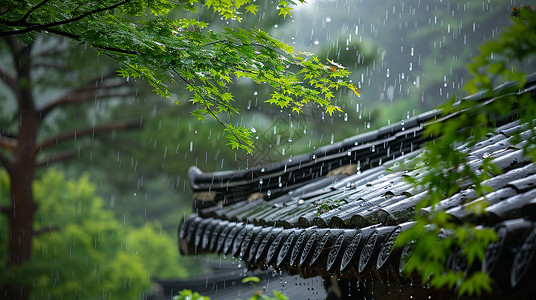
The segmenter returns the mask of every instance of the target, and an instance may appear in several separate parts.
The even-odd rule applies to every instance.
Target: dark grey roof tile
[[[536,250],[536,227],[534,223],[530,231],[526,236],[514,257],[513,263],[510,276],[510,285],[514,288],[523,284],[533,284],[534,276],[534,272],[536,264],[536,260],[534,259]]]
[[[271,231],[274,227],[263,227],[261,231],[257,233],[251,244],[249,251],[243,258],[249,262],[255,263],[255,257],[258,250],[259,246],[261,243]]]
[[[330,229],[319,228],[313,231],[313,232],[307,239],[304,246],[297,266],[301,268],[310,266],[310,261],[313,255],[315,247],[325,234],[328,234]]]
[[[509,183],[509,186],[513,186],[519,193],[525,192],[532,189],[536,187],[536,174],[532,175],[530,175],[530,176],[515,180]]]
[[[328,272],[334,272],[339,271],[338,268],[341,262],[344,253],[350,241],[357,232],[357,230],[353,229],[347,229],[339,233],[332,245],[327,256],[326,268]]]
[[[532,163],[531,159],[524,156],[523,150],[512,150],[492,160],[491,162],[504,171],[508,171],[513,169],[518,168],[527,164]]]
[[[217,241],[215,251],[219,254],[228,254],[224,252],[224,248],[226,244],[229,244],[226,249],[228,250],[234,238],[235,231],[235,227],[238,227],[242,225],[244,225],[240,223],[230,222],[225,225],[225,226],[220,233],[220,234]],[[227,242],[228,239],[230,239],[230,242]]]
[[[421,209],[421,215],[427,215],[434,211],[444,211],[455,207],[460,206],[469,201],[477,198],[477,194],[475,190],[471,189],[467,189],[457,193],[450,197],[439,202],[433,207],[428,207]]]
[[[523,216],[523,212],[522,210],[523,206],[527,204],[536,197],[536,189],[524,193],[516,195],[512,197],[499,202],[490,206],[485,209],[486,212],[494,216],[499,220],[504,220],[516,218]]]
[[[205,232],[205,228],[209,225],[213,223],[214,219],[212,218],[206,218],[199,222],[199,223],[195,231],[194,244],[195,249],[195,253],[199,253],[199,251],[201,248],[202,240]]]
[[[358,265],[357,269],[359,274],[364,274],[372,271],[376,266],[376,261],[381,247],[386,238],[390,235],[397,230],[397,226],[382,226],[375,229],[366,240],[363,246],[363,248],[359,257]]]
[[[265,264],[269,265],[273,265],[276,266],[277,264],[277,260],[281,249],[288,237],[290,237],[292,233],[296,231],[296,229],[284,229],[278,234],[277,234],[271,244],[270,244],[266,255]]]
[[[536,166],[531,163],[524,166],[510,170],[504,173],[483,181],[481,186],[487,186],[494,190],[497,190],[504,187],[509,183],[515,180],[526,177],[531,175],[536,174]]]
[[[490,243],[487,247],[484,260],[482,264],[482,270],[494,278],[503,288],[509,288],[510,284],[510,271],[516,254],[524,238],[532,227],[532,223],[522,218],[502,222],[496,225],[495,230],[497,234],[497,240]]]
[[[231,248],[231,252],[230,252],[233,257],[240,257],[240,252],[242,247],[241,247],[248,232],[252,232],[254,225],[252,224],[245,224],[238,232],[235,237]]]
[[[378,220],[382,223],[390,225],[397,225],[412,220],[413,216],[415,212],[415,206],[427,196],[427,191],[425,191],[420,193],[403,200],[380,209],[378,213]]]
[[[286,238],[278,252],[277,260],[275,266],[278,268],[286,267],[287,269],[291,269],[290,263],[290,259],[292,252],[293,248],[294,248],[299,236],[306,230],[304,229],[296,228],[290,231],[290,234]]]
[[[243,259],[247,257],[245,256],[248,255],[251,245],[252,247],[253,242],[258,234],[260,233],[263,228],[264,227],[258,226],[254,226],[249,230],[247,231],[244,237],[240,246],[240,251],[238,256]]]
[[[218,243],[221,234],[230,222],[228,221],[220,221],[214,228],[212,232],[211,233],[210,242],[209,246],[208,251],[213,252],[217,252]]]
[[[222,250],[222,254],[227,255],[232,255],[233,245],[237,237],[240,236],[240,232],[243,231],[246,226],[246,224],[242,222],[240,222],[235,225],[229,232],[226,237],[224,241],[224,244]]]
[[[327,261],[328,255],[331,248],[337,239],[339,235],[344,233],[344,230],[340,229],[329,229],[327,233],[322,236],[318,241],[313,251],[309,264],[310,267],[320,266],[321,268],[325,268]]]
[[[382,207],[385,207],[390,205],[395,204],[408,198],[406,195],[394,196],[396,197],[387,198],[376,206],[371,207],[361,212],[355,213],[350,219],[349,225],[355,228],[359,228],[382,222],[378,219],[378,215]]]
[[[272,230],[265,235],[258,245],[257,251],[256,251],[254,259],[254,260],[251,261],[256,264],[267,264],[266,259],[266,255],[270,246],[275,239],[284,229],[280,227],[273,227]]]
[[[396,227],[386,238],[379,251],[378,256],[376,262],[376,269],[382,274],[388,273],[394,275],[399,273],[399,265],[402,248],[395,248],[395,243],[399,235],[406,230],[412,227],[415,223],[414,221],[410,221],[396,226]]]
[[[510,139],[506,138],[506,136],[499,134],[495,140],[495,142],[476,149],[474,149],[470,151],[470,155],[477,157],[479,159],[484,159],[493,155],[491,154],[496,152],[507,148],[512,146],[511,142],[510,144]]]
[[[299,234],[295,243],[295,245],[292,251],[289,263],[291,267],[298,267],[303,251],[310,236],[314,234],[318,229],[317,227],[313,226],[305,229]]]
[[[367,239],[377,227],[381,226],[380,224],[377,224],[359,229],[357,231],[352,237],[347,246],[344,252],[339,269],[340,272],[346,272],[355,266],[358,262],[361,251]]]
[[[476,215],[474,210],[488,205],[492,205],[501,201],[509,198],[517,194],[517,191],[510,187],[506,187],[494,191],[489,193],[484,196],[478,198],[463,205],[451,208],[446,212],[460,222],[473,220],[475,222]],[[471,206],[472,210],[468,210]],[[484,211],[479,211],[480,214]]]

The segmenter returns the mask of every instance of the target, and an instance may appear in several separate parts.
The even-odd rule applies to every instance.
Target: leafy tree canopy
[[[105,295],[128,299],[136,298],[150,287],[152,276],[180,278],[188,273],[179,263],[179,258],[172,238],[162,231],[159,224],[148,224],[144,227],[136,229],[125,225],[116,220],[111,211],[105,209],[103,199],[95,195],[96,187],[85,175],[75,179],[67,179],[63,173],[50,168],[33,185],[36,200],[39,205],[36,217],[36,236],[33,250],[34,256],[33,260],[25,265],[15,267],[8,273],[5,268],[4,259],[0,261],[1,278],[0,283],[12,280],[13,273],[21,286],[32,286],[32,295],[37,299],[59,299],[68,295],[72,297],[84,299],[94,299]],[[0,224],[3,229],[0,233],[0,255],[5,256],[4,250],[7,239],[7,232],[4,218],[0,218]],[[0,174],[0,195],[9,193],[9,178],[3,170]]]
[[[193,113],[201,121],[211,117],[219,121],[228,133],[229,145],[251,152],[253,145],[250,131],[237,125],[229,124],[222,120],[221,114],[235,115],[240,112],[233,104],[235,99],[228,89],[240,77],[248,78],[256,83],[267,84],[274,89],[268,102],[282,108],[286,106],[299,113],[307,103],[312,103],[324,107],[329,114],[341,109],[332,103],[334,91],[340,88],[347,88],[358,94],[356,87],[347,79],[349,71],[332,61],[326,65],[310,54],[299,52],[258,29],[247,30],[232,26],[224,27],[220,32],[207,28],[207,23],[182,17],[197,10],[201,3],[195,0],[163,1],[125,0],[121,1],[107,0],[85,2],[37,0],[18,1],[10,0],[0,7],[0,37],[16,36],[23,41],[30,41],[38,32],[46,32],[66,37],[86,46],[95,48],[104,54],[112,57],[122,64],[120,75],[129,78],[143,77],[150,83],[156,93],[179,103],[179,99],[172,93],[170,87],[176,84],[185,84],[192,95],[190,101],[197,107]],[[218,1],[208,0],[203,5],[220,14],[222,18],[232,21],[240,21],[246,13],[255,14],[258,8],[253,0],[228,0]],[[276,5],[280,15],[287,16],[291,13],[290,5],[295,5],[294,1],[282,0]]]

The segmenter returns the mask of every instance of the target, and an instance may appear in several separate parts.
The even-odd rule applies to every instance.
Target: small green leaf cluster
[[[478,196],[483,196],[491,190],[481,183],[489,177],[502,173],[500,169],[492,163],[492,157],[485,158],[477,168],[471,167],[468,161],[468,153],[460,149],[470,149],[494,130],[498,121],[516,114],[522,121],[529,123],[529,128],[533,128],[536,115],[536,105],[530,96],[516,97],[515,92],[523,88],[525,75],[511,65],[517,60],[520,64],[527,58],[536,54],[536,12],[526,7],[517,11],[512,19],[513,23],[495,40],[487,43],[481,47],[481,52],[468,67],[474,75],[474,79],[465,86],[471,93],[481,89],[487,93],[484,97],[497,98],[493,102],[483,105],[477,101],[465,100],[458,102],[454,99],[442,107],[443,118],[427,125],[424,135],[434,137],[433,141],[425,144],[423,153],[410,166],[422,175],[407,179],[416,187],[428,191],[427,198],[417,205],[415,215],[416,225],[401,235],[397,243],[402,244],[415,241],[414,253],[409,260],[406,269],[408,273],[416,271],[420,273],[423,280],[438,288],[443,287],[456,288],[459,294],[479,295],[486,291],[491,291],[492,280],[489,275],[481,271],[454,270],[446,268],[448,256],[459,255],[467,262],[467,270],[483,261],[487,245],[497,237],[492,229],[480,227],[470,223],[458,224],[451,220],[446,212],[435,209],[436,204],[458,192],[469,187],[475,190]],[[524,147],[525,153],[534,160],[536,156],[534,150],[536,143],[535,133],[533,131]],[[492,90],[497,80],[515,80],[519,83],[503,89]],[[466,208],[477,215],[483,213],[486,206],[486,202],[479,202]],[[431,207],[428,213],[422,214],[421,209],[425,207]],[[521,141],[518,134],[514,143]]]
[[[173,297],[172,300],[208,300],[211,298],[204,296],[201,295],[197,292],[193,292],[190,290],[185,289],[185,290],[180,291],[179,294]]]
[[[182,290],[179,294],[173,297],[173,300],[208,300],[211,298],[201,295],[197,292],[193,292],[190,290]],[[259,291],[254,292],[254,294],[248,300],[288,300],[288,297],[287,297],[275,289],[273,292],[274,296],[273,297],[266,295]],[[249,276],[242,279],[242,283],[249,283],[254,285],[260,282],[260,278],[256,276]]]
[[[347,203],[344,199],[340,199],[334,200],[330,198],[330,199],[325,200],[318,203],[315,203],[315,207],[318,215],[322,215],[321,214],[337,208]]]

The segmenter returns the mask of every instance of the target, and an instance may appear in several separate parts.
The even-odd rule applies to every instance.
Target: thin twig
[[[38,9],[49,1],[51,0],[44,0],[38,4],[30,9],[19,21],[22,22],[26,22],[26,21],[30,15]]]

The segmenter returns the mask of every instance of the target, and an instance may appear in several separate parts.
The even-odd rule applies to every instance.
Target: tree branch
[[[90,93],[75,93],[69,94],[49,104],[43,108],[40,112],[40,118],[43,119],[53,110],[57,107],[64,105],[84,102],[96,99],[96,98],[102,100],[117,98],[122,97],[129,97],[135,95],[135,94],[131,92],[115,93],[108,93],[100,94],[97,92],[92,92]]]
[[[44,0],[38,4],[30,9],[20,20],[20,21],[25,22],[27,22],[26,21],[30,15],[38,9],[49,1],[51,0]]]
[[[57,226],[42,227],[44,228],[37,229],[33,231],[33,235],[36,236],[40,235],[40,234],[52,232],[58,231],[61,229],[60,226],[59,226],[55,225]]]
[[[39,63],[34,63],[31,65],[35,68],[39,68],[54,69],[64,71],[71,70],[72,67],[70,67],[64,64],[55,64],[51,63],[37,62]]]
[[[131,121],[127,122],[118,122],[106,124],[94,127],[77,130],[60,134],[45,140],[34,148],[33,154],[35,155],[42,150],[68,140],[75,140],[80,137],[86,136],[91,134],[96,135],[115,130],[123,130],[138,129],[142,127],[139,121]]]
[[[132,0],[124,0],[113,5],[89,11],[85,13],[73,18],[60,21],[43,24],[28,23],[22,19],[15,21],[10,21],[0,20],[0,24],[11,26],[29,26],[25,28],[20,30],[15,30],[0,32],[0,37],[6,36],[17,35],[27,33],[33,31],[42,30],[46,29],[46,30],[50,31],[50,27],[60,26],[78,21],[94,14],[114,9],[131,1]]]
[[[0,135],[0,147],[9,150],[14,150],[14,149],[16,146],[16,140],[5,137],[4,137]]]
[[[69,150],[62,150],[64,151],[53,152],[55,153],[51,155],[36,163],[36,167],[38,168],[43,167],[48,167],[50,164],[65,160],[66,160],[73,157],[79,153],[79,151]]]
[[[127,97],[132,95],[132,93],[119,93],[119,92],[103,94],[98,93],[99,90],[113,89],[122,87],[126,85],[124,82],[116,83],[112,84],[96,85],[95,82],[104,81],[115,76],[115,72],[110,72],[105,75],[98,76],[88,81],[84,86],[71,90],[61,97],[44,106],[39,112],[41,119],[45,119],[46,115],[59,106],[69,104],[82,102],[92,100],[96,97],[103,99],[109,99],[115,97]]]

